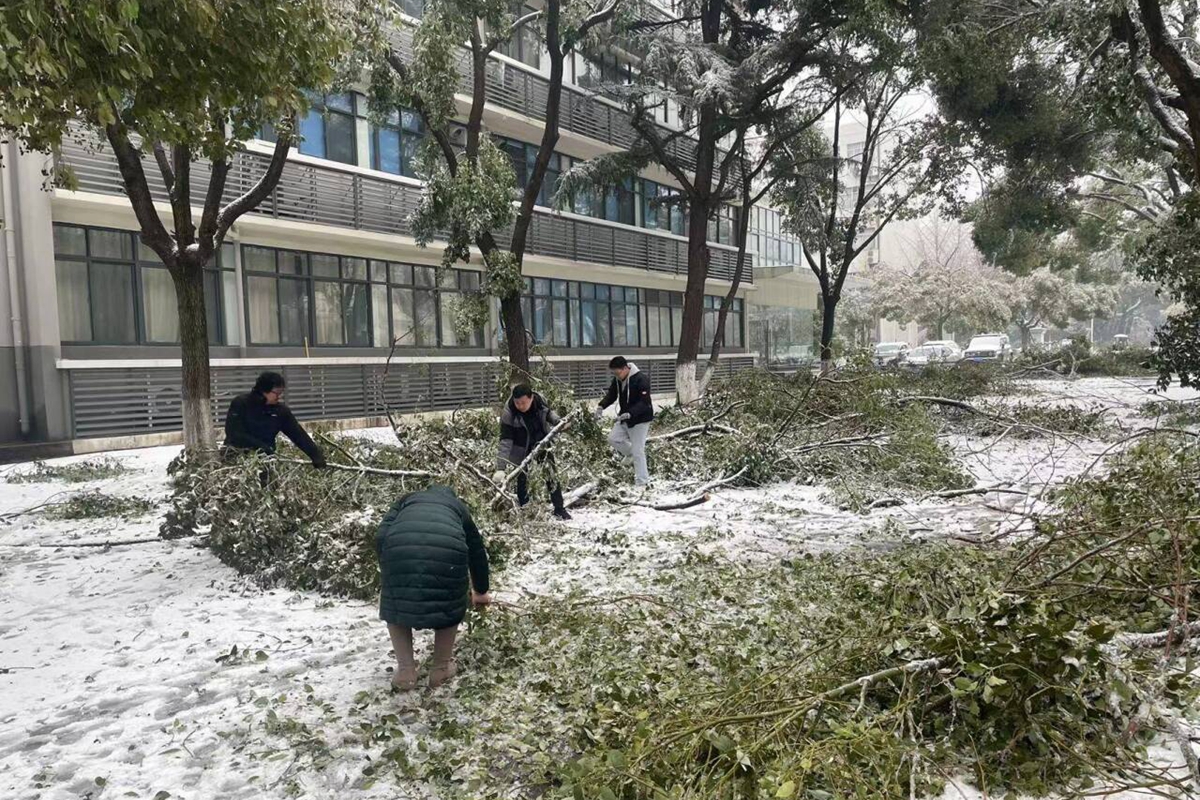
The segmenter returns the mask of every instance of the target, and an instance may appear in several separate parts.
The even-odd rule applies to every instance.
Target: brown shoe
[[[415,666],[405,668],[397,668],[394,672],[391,679],[391,684],[394,689],[403,692],[414,690],[417,685],[417,671]]]
[[[447,662],[438,664],[434,664],[429,674],[429,687],[434,690],[455,677],[457,673],[457,662],[452,659]]]

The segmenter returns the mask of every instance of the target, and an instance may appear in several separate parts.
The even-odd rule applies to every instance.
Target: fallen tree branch
[[[921,502],[931,499],[951,499],[970,495],[995,493],[1019,495],[1029,495],[1028,491],[997,486],[979,487],[967,489],[949,490],[931,493],[920,498],[915,502]],[[897,497],[887,497],[878,499],[867,505],[865,510],[869,511],[902,505],[907,501]]]
[[[736,435],[740,433],[738,430],[728,426],[716,424],[710,421],[699,425],[691,426],[666,433],[652,436],[647,439],[648,442],[658,442],[665,441],[684,436],[698,434],[713,432]]]
[[[1200,635],[1200,620],[1185,625],[1172,627],[1165,630],[1152,633],[1138,634],[1123,634],[1115,637],[1114,642],[1121,646],[1131,649],[1152,649],[1166,646],[1170,642],[1176,642],[1194,635]]]
[[[417,470],[393,470],[364,466],[347,465],[332,463],[326,463],[325,469],[391,477],[410,478],[434,478],[439,476],[435,473]],[[299,459],[277,459],[282,462],[304,465],[308,465],[312,462]]]
[[[888,438],[888,434],[867,434],[861,436],[829,439],[806,445],[787,451],[790,455],[797,455],[821,449],[843,447],[864,444],[873,444],[879,440]]]
[[[595,491],[598,486],[598,482],[594,481],[590,481],[580,486],[573,490],[564,497],[564,507],[569,509],[585,501],[590,494]]]
[[[650,508],[661,511],[681,510],[701,504],[709,500],[711,490],[731,483],[742,477],[750,467],[747,466],[735,473],[709,482],[700,486],[693,494],[681,500],[657,503],[651,503],[635,501],[627,504]]]
[[[40,543],[36,542],[16,543],[0,543],[0,546],[17,547],[32,547],[56,549],[61,548],[97,548],[155,543],[161,543],[167,541],[178,541],[186,537],[173,537],[169,540],[158,537],[152,538],[146,538],[119,540],[113,540],[98,542],[65,542]]]

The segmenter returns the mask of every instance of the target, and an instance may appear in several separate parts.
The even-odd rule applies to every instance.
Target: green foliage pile
[[[429,471],[438,476],[406,478],[336,471],[319,472],[306,465],[252,457],[173,465],[174,497],[161,533],[165,538],[207,532],[209,546],[228,564],[266,584],[359,597],[373,596],[378,579],[372,540],[377,524],[394,499],[435,482],[448,484],[471,505],[484,534],[520,529],[521,517],[481,477],[491,473],[497,446],[496,411],[458,412],[450,418],[400,425],[396,444],[381,444],[356,437],[342,437],[330,458],[386,470]],[[939,435],[939,426],[926,407],[897,405],[894,399],[915,386],[913,379],[867,369],[838,378],[817,380],[807,374],[784,379],[764,372],[743,373],[713,386],[702,405],[662,411],[653,434],[710,423],[732,427],[739,433],[698,433],[650,443],[651,468],[656,478],[693,485],[734,476],[738,485],[758,485],[776,481],[829,482],[839,499],[858,507],[882,492],[917,495],[970,484]],[[581,403],[558,384],[540,386],[562,415],[575,411],[575,421],[555,447],[554,469],[567,490],[595,481],[600,502],[621,500],[629,470],[614,459],[605,440],[607,429],[593,419],[591,403]],[[536,515],[544,512],[538,498],[549,463],[531,468],[530,484]],[[492,557],[504,559],[519,537],[493,537]]]
[[[1095,348],[1085,339],[1076,338],[1068,347],[1058,348],[1032,349],[1019,355],[1012,367],[1026,377],[1044,377],[1050,373],[1026,372],[1029,368],[1045,365],[1058,374],[1069,374],[1084,377],[1130,377],[1155,375],[1154,355],[1149,348],[1132,347],[1121,350],[1106,348]]]
[[[76,483],[107,479],[117,477],[127,472],[127,468],[120,460],[108,457],[62,464],[49,464],[41,460],[34,461],[32,470],[8,473],[5,481],[13,484],[22,483],[40,483],[56,481]]]
[[[154,507],[154,503],[141,497],[131,497],[106,494],[97,490],[92,490],[75,494],[63,502],[50,505],[44,513],[48,518],[64,520],[78,520],[110,517],[131,518],[142,516],[150,512]]]
[[[1200,426],[1200,402],[1193,401],[1189,402],[1160,399],[1146,402],[1139,409],[1140,416],[1151,418],[1156,418],[1160,425],[1177,427]]]
[[[374,761],[364,785],[391,778],[430,780],[448,798],[540,797],[597,800],[836,798],[895,800],[939,792],[947,776],[964,776],[991,796],[1091,793],[1101,785],[1153,785],[1166,796],[1189,796],[1185,783],[1139,767],[1158,713],[1192,708],[1200,695],[1187,661],[1163,662],[1160,650],[1128,648],[1124,634],[1167,629],[1178,610],[1200,601],[1200,525],[1173,522],[1193,514],[1200,497],[1200,448],[1168,438],[1139,446],[1122,459],[1111,477],[1075,481],[1031,539],[987,550],[933,542],[884,553],[857,551],[763,563],[724,560],[691,546],[673,569],[661,571],[651,594],[610,598],[535,598],[477,615],[459,653],[463,669],[453,698],[429,711],[436,724],[416,740],[385,697],[355,709]]]

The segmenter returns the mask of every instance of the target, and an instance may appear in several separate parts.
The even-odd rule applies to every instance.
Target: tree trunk
[[[831,370],[833,360],[832,343],[834,335],[835,313],[838,300],[832,297],[824,297],[822,308],[822,322],[820,343],[821,373],[826,374]]]
[[[531,378],[528,340],[524,324],[520,295],[513,295],[501,299],[500,307],[501,321],[504,330],[509,362],[512,369],[512,381],[527,382]]]
[[[676,392],[678,402],[683,406],[700,400],[701,386],[697,374],[697,361],[703,324],[704,308],[704,293],[709,264],[709,251],[707,243],[707,216],[705,208],[692,208],[689,219],[688,262],[688,276],[684,298],[681,335],[676,363]]]
[[[944,340],[944,330],[945,324],[943,320],[939,320],[936,327],[937,329],[937,340]]]
[[[1022,352],[1028,351],[1031,339],[1031,330],[1029,327],[1019,326],[1022,346]]]
[[[188,451],[204,451],[212,448],[215,443],[211,404],[209,345],[203,286],[203,267],[197,263],[189,263],[180,258],[180,263],[171,272],[177,296],[182,364],[181,385],[183,420],[183,444]]]

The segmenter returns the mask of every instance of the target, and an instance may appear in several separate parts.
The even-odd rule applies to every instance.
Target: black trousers
[[[564,501],[561,486],[557,478],[555,465],[552,454],[548,454],[545,459],[537,459],[547,471],[546,484],[553,505],[556,510],[562,510]],[[523,506],[529,502],[528,486],[528,473],[522,470],[517,476],[516,487],[518,502]]]

